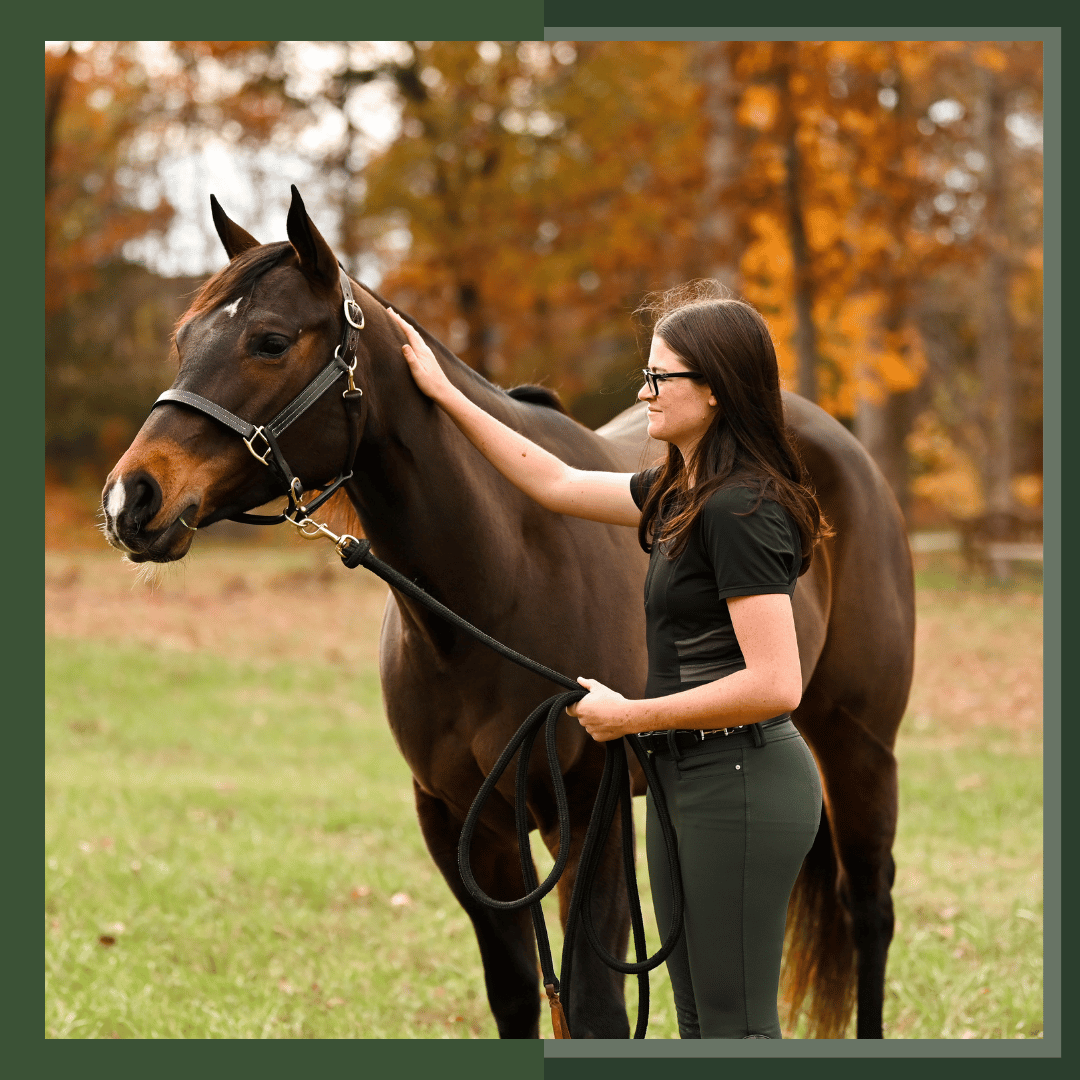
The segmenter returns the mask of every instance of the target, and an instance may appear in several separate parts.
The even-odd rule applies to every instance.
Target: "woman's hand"
[[[598,681],[579,677],[577,681],[590,692],[585,697],[567,708],[566,712],[577,719],[593,739],[599,742],[606,742],[636,731],[633,720],[632,711],[634,703]]]
[[[441,402],[453,388],[430,348],[416,330],[396,312],[387,307],[388,314],[406,336],[408,343],[401,348],[417,386],[422,392],[436,401]]]

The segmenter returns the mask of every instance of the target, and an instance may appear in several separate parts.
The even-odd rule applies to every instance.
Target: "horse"
[[[362,394],[359,416],[333,389],[322,392],[277,443],[303,491],[325,488],[339,466],[341,493],[375,554],[485,632],[556,670],[595,677],[629,697],[643,694],[647,664],[641,596],[647,563],[633,530],[551,514],[506,482],[413,382],[400,350],[403,340],[378,294],[345,276],[294,187],[285,241],[263,245],[229,219],[212,196],[213,221],[230,261],[196,295],[173,335],[178,374],[107,479],[102,498],[107,539],[134,563],[183,559],[199,529],[264,505],[285,493],[279,472],[266,467],[270,450],[182,399],[212,402],[252,430],[296,398],[357,328],[350,382]],[[837,1038],[847,1025],[858,987],[858,1037],[880,1037],[885,961],[892,932],[892,846],[896,817],[896,765],[891,751],[911,680],[914,588],[902,519],[881,473],[845,428],[809,402],[787,394],[785,407],[824,507],[836,530],[794,592],[805,692],[795,719],[819,762],[825,794],[821,828],[792,896],[786,973],[792,1009],[807,1008],[813,1034]],[[538,1038],[540,1006],[536,952],[529,912],[497,910],[478,904],[462,885],[456,854],[462,824],[479,786],[520,722],[552,689],[542,678],[507,662],[392,588],[380,637],[380,674],[388,723],[412,774],[417,817],[429,852],[475,929],[491,1011],[501,1038]],[[594,433],[568,417],[554,392],[537,387],[500,390],[463,363],[411,318],[454,382],[483,408],[578,468],[635,472],[653,457],[639,405]],[[602,966],[580,928],[571,944],[575,976],[568,1023],[575,1038],[629,1038],[622,977]],[[513,778],[508,771],[479,819],[472,866],[479,887],[498,900],[524,893],[513,819]],[[576,723],[562,723],[557,742],[571,813],[571,855],[557,892],[564,922],[604,754]],[[606,950],[625,956],[630,916],[619,864],[619,820],[603,850],[591,904]],[[559,826],[551,783],[538,761],[528,776],[530,826],[554,853]]]

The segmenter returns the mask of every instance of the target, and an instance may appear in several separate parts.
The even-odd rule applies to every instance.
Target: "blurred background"
[[[54,519],[87,507],[74,493],[95,491],[173,375],[167,346],[171,327],[200,281],[225,263],[208,211],[212,191],[232,217],[264,242],[283,238],[290,182],[300,187],[314,219],[353,274],[406,308],[477,370],[503,386],[534,380],[555,388],[576,418],[597,427],[633,401],[641,359],[630,314],[646,292],[700,276],[718,277],[763,311],[773,327],[786,385],[815,400],[854,431],[882,466],[913,529],[957,529],[964,540],[1022,541],[1037,538],[1041,514],[1042,56],[1040,42],[77,42],[46,43],[47,456]]]
[[[881,465],[907,517],[917,573],[916,678],[898,742],[900,809],[885,1020],[887,1038],[1042,1038],[1042,55],[1040,42],[46,42],[46,1032],[49,1038],[493,1038],[473,932],[429,858],[416,826],[411,778],[384,720],[376,658],[386,588],[370,575],[344,573],[330,545],[223,521],[200,535],[193,553],[143,589],[94,528],[102,483],[175,373],[169,334],[197,287],[226,261],[211,222],[209,194],[260,241],[283,240],[291,182],[352,274],[392,299],[496,384],[546,383],[581,422],[597,427],[634,401],[646,346],[630,317],[645,293],[696,277],[719,277],[770,320],[786,386],[815,400],[854,432]],[[655,976],[650,1038],[678,1036],[664,972]],[[785,1036],[806,1037],[805,1021],[784,1010]]]

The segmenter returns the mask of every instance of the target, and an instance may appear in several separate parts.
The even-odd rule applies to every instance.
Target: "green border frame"
[[[496,1075],[538,1076],[541,1065],[536,1043],[359,1040],[358,1044],[323,1042],[312,1047],[221,1044],[210,1050],[184,1043],[164,1053],[154,1044],[126,1043],[125,1050],[99,1053],[60,1041],[38,1049],[41,1014],[35,993],[13,993],[7,1016],[10,1035],[4,1053],[18,1074],[52,1076],[70,1068],[85,1069],[91,1060],[117,1078],[152,1069],[158,1076],[188,1075],[194,1066],[207,1076],[234,1074],[238,1066],[274,1076],[338,1065],[381,1073],[394,1070],[409,1077],[430,1070],[441,1078]],[[414,0],[404,13],[335,2],[297,16],[296,10],[260,10],[260,28],[303,30],[304,38],[340,38],[340,24],[373,39],[426,35],[433,39],[582,39],[590,35],[582,28],[565,29],[572,22],[593,22],[597,38],[708,39],[701,26],[723,12],[713,4],[686,4],[662,10],[672,21],[697,25],[687,30],[655,26],[650,33],[620,31],[599,23],[631,22],[639,11],[651,23],[658,12],[655,4],[629,0],[614,10],[613,0],[530,0],[509,6],[504,0],[469,0],[451,7],[438,0]],[[1046,77],[1046,319],[1046,476],[1046,631],[1047,706],[1060,718],[1061,628],[1061,413],[1063,382],[1060,358],[1061,272],[1061,99],[1060,28],[1053,28],[1056,38],[1045,37],[1048,58],[1054,47],[1058,67]],[[117,4],[88,18],[86,7],[64,2],[51,6],[46,28],[91,28],[106,32],[120,30],[150,39],[155,31],[200,28],[240,28],[240,11],[228,12],[196,0],[180,14],[139,10],[133,18]],[[9,636],[8,651],[12,671],[40,671],[41,651],[30,629],[43,625],[38,579],[15,561],[26,545],[20,529],[7,531],[9,620],[18,619],[18,633]],[[30,521],[43,505],[43,460],[34,456],[26,473],[26,446],[43,445],[43,413],[18,407],[5,425],[3,437],[8,460],[17,463],[22,498],[30,500]],[[543,1075],[567,1080],[616,1074],[628,1080],[656,1069],[650,1047],[675,1049],[681,1043],[603,1044],[594,1047],[632,1050],[637,1060],[612,1056],[571,1059],[547,1056]],[[40,738],[24,718],[39,715],[40,696],[24,679],[9,684],[9,760],[40,758]],[[12,987],[37,985],[41,954],[35,934],[12,934],[8,975]],[[21,102],[38,69],[34,42],[34,48],[12,48],[5,72],[10,102]],[[29,769],[18,768],[6,787],[9,820],[18,821],[41,794],[41,783]],[[9,135],[40,161],[44,145],[39,117],[17,108],[9,110]],[[5,894],[11,927],[37,926],[41,908],[35,891],[16,887]],[[39,370],[25,361],[9,368],[9,401],[40,400],[42,386]],[[11,311],[32,310],[41,296],[42,266],[40,275],[13,274]],[[24,214],[10,219],[11,251],[40,249],[40,232],[34,217]],[[14,829],[15,864],[32,876],[40,871],[40,840]],[[16,349],[21,358],[42,356],[41,326],[12,320]],[[40,185],[19,168],[9,168],[8,187],[32,206]],[[709,1059],[683,1058],[673,1069],[681,1077],[715,1076],[716,1064]],[[1048,784],[1046,849],[1060,852],[1060,822],[1050,817],[1060,802],[1052,803]],[[1060,915],[1060,876],[1053,878],[1047,866],[1047,911]],[[790,23],[807,14],[805,6],[780,5],[769,13]],[[980,1076],[994,1077],[1014,1068],[1010,1061],[981,1061]],[[782,1066],[766,1064],[760,1044],[755,1049],[755,1075],[774,1074]],[[872,1044],[837,1043],[835,1048],[846,1057],[878,1056],[859,1052]],[[940,8],[922,4],[903,10],[913,20],[940,14]],[[1061,731],[1054,746],[1048,725],[1046,761],[1060,763]],[[903,1060],[881,1060],[874,1068],[885,1076],[908,1066]],[[909,30],[923,37],[970,35],[970,29],[947,34],[942,28]],[[800,1069],[835,1075],[837,1061],[801,1065]],[[827,15],[854,22],[867,11],[850,6],[842,15],[835,7]],[[746,37],[803,36],[777,27],[755,34],[742,29]],[[1056,976],[1060,981],[1060,957],[1048,950],[1047,985],[1050,989],[1050,960],[1057,960]],[[546,1055],[570,1045],[545,1042]],[[708,18],[685,18],[686,8],[695,8]],[[956,1048],[969,1057],[978,1044],[966,1043]],[[929,1042],[936,1056],[952,1044]],[[865,36],[883,36],[884,28],[867,28]],[[16,31],[12,45],[21,43],[22,31]],[[892,1058],[901,1043],[889,1042]],[[1060,18],[1056,10],[1045,22]],[[1012,1045],[1036,1048],[1032,1042]]]

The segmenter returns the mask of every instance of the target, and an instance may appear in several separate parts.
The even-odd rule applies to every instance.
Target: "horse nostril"
[[[127,483],[127,498],[119,516],[128,528],[135,531],[140,529],[157,514],[162,502],[160,486],[154,478],[144,473]]]

